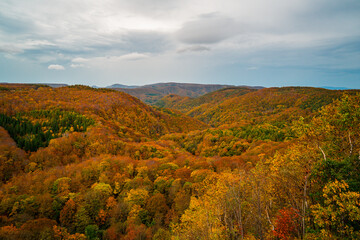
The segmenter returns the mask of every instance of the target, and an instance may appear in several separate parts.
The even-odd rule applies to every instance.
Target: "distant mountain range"
[[[45,85],[49,86],[53,88],[64,87],[68,86],[68,84],[59,84],[47,83],[42,84]]]
[[[111,89],[116,88],[137,88],[141,86],[131,86],[120,84],[114,84],[106,87],[107,88],[113,88]]]
[[[140,86],[134,85],[114,84],[106,87],[106,88],[124,92],[138,98],[142,101],[148,104],[153,105],[171,107],[175,102],[178,106],[182,105],[178,102],[179,98],[197,98],[206,94],[222,89],[232,88],[223,92],[219,92],[222,94],[239,94],[247,90],[257,90],[265,88],[261,86],[247,86],[243,85],[239,86],[220,84],[206,84],[184,83],[169,82],[167,83],[160,83],[144,85]],[[68,84],[58,83],[25,84],[0,83],[3,87],[12,89],[17,88],[22,88],[27,87],[36,89],[42,86],[48,86],[54,88],[70,86]],[[322,86],[321,89],[336,90],[349,90],[352,88],[340,87]],[[183,107],[187,106],[189,104],[193,104],[197,101],[202,101],[206,98],[200,98],[191,103],[185,99],[181,99],[185,105]],[[242,88],[240,92],[235,90],[234,88]],[[97,86],[93,85],[92,88],[102,88]],[[167,96],[172,95],[174,96]]]
[[[338,87],[324,86],[320,87],[322,88],[332,90],[348,90],[352,88]]]
[[[129,94],[138,98],[144,102],[150,104],[154,104],[164,97],[170,94],[175,94],[179,96],[186,97],[195,98],[208,93],[221,89],[225,88],[234,87],[233,85],[209,84],[178,83],[171,82],[169,83],[160,83],[141,86],[128,86],[120,84],[116,84],[106,87],[116,90],[125,92]],[[251,89],[259,89],[264,88],[259,86],[252,87],[248,86],[242,86]]]

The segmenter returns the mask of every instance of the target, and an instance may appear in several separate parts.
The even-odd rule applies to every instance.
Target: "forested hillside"
[[[268,122],[288,122],[301,116],[313,115],[322,107],[341,97],[343,93],[353,94],[357,91],[335,91],[318,88],[302,87],[268,88],[258,89],[244,88],[227,88],[212,92],[200,97],[171,101],[171,99],[175,97],[171,95],[164,98],[158,103],[163,106],[181,111],[188,115],[215,126],[219,126],[225,124],[240,124],[254,122],[263,122],[264,120]]]
[[[243,87],[223,89],[194,98],[171,95],[163,98],[156,107],[152,107],[125,93],[108,89],[98,89],[82,86],[53,88],[35,85],[14,85],[0,88],[0,239],[224,239],[360,239],[360,94],[356,91],[334,91],[322,89],[297,87],[254,89]]]
[[[229,88],[225,88],[215,91],[206,94],[196,98],[184,97],[175,94],[171,94],[166,96],[154,104],[157,106],[169,108],[176,109],[185,113],[189,111],[195,111],[195,109],[199,109],[204,108],[218,104],[228,99],[233,97],[240,96],[253,91],[257,91],[257,89],[246,87],[233,87]]]

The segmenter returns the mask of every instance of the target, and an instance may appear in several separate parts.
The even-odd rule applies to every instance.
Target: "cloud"
[[[119,36],[120,41],[117,46],[126,51],[131,52],[147,52],[158,53],[163,52],[171,48],[171,42],[169,34],[161,32],[155,31],[148,31],[130,30],[125,33]]]
[[[185,23],[180,30],[176,32],[177,39],[183,43],[194,44],[211,44],[220,42],[226,39],[236,35],[240,32],[239,25],[231,18],[225,16],[221,16],[217,14],[209,14],[205,15],[201,15],[198,19],[191,21]]]
[[[88,59],[80,57],[79,57],[72,59],[72,62],[77,63],[83,63],[89,61]]]
[[[360,0],[291,0],[256,0],[226,0],[196,0],[137,0],[129,1],[107,0],[105,5],[96,0],[88,0],[85,5],[82,0],[45,1],[47,0],[17,1],[2,0],[0,4],[0,28],[0,76],[5,79],[19,79],[17,67],[5,67],[10,57],[14,66],[25,69],[32,69],[38,66],[38,75],[33,71],[26,72],[25,77],[47,81],[43,66],[62,64],[63,68],[76,68],[77,76],[70,76],[73,71],[63,71],[75,83],[80,79],[98,81],[105,81],[119,78],[136,80],[137,84],[152,79],[159,81],[179,80],[183,79],[196,81],[214,69],[218,71],[210,74],[218,79],[230,79],[239,80],[239,75],[245,73],[260,79],[265,78],[261,74],[273,68],[284,68],[291,67],[312,69],[355,69],[351,74],[353,79],[359,79],[360,29]],[[252,66],[258,67],[257,71],[250,71]],[[211,79],[206,76],[204,81]],[[334,76],[330,73],[324,76]]]
[[[0,46],[0,52],[11,54],[21,53],[22,51],[21,49],[13,45],[7,44],[8,45]]]
[[[163,14],[164,12],[175,11],[180,8],[184,1],[181,2],[181,3],[177,0],[133,0],[131,1],[121,1],[120,6],[122,7],[126,6],[125,7],[132,12],[139,14],[153,17],[160,14]]]
[[[83,64],[71,64],[70,67],[73,68],[80,68],[87,67]]]
[[[208,47],[203,46],[199,45],[197,45],[193,46],[184,48],[178,50],[177,53],[195,52],[203,52],[212,50]]]
[[[78,57],[74,58],[70,61],[72,62],[70,66],[72,68],[85,68],[88,66],[84,65],[88,62],[89,62],[90,59],[85,58],[81,57]]]
[[[116,56],[103,56],[91,57],[87,58],[79,57],[72,59],[70,66],[72,68],[90,68],[94,69],[111,68],[115,66],[116,69],[117,67],[121,65],[126,63],[127,62],[135,62],[147,59],[151,57],[152,56],[148,53],[142,53],[134,52],[130,53]]]
[[[56,64],[52,64],[48,66],[48,69],[55,70],[65,70],[64,66]]]
[[[14,54],[19,53],[23,53],[27,51],[35,51],[43,49],[49,50],[50,48],[54,49],[56,45],[46,40],[38,40],[28,39],[20,43],[15,41],[7,43],[1,46],[1,40],[0,43],[0,52],[5,52]]]
[[[149,56],[150,55],[134,52],[132,53],[126,54],[118,57],[119,60],[132,61],[134,61],[148,58]]]
[[[8,34],[16,34],[20,33],[29,32],[32,30],[34,30],[34,27],[32,23],[24,20],[22,17],[23,16],[16,16],[16,18],[11,17],[7,16],[3,13],[0,12],[0,21],[2,24],[0,25],[0,29]]]
[[[150,57],[151,56],[145,53],[140,53],[134,52],[132,53],[126,54],[118,56],[113,56],[99,57],[89,58],[88,60],[89,62],[88,63],[89,65],[96,64],[96,65],[101,64],[111,63],[111,64],[115,63],[126,62],[132,62],[141,60],[146,59]]]

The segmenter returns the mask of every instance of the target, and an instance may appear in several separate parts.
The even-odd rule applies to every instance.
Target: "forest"
[[[302,239],[360,239],[360,90],[330,90],[306,87],[259,88],[235,87],[224,88],[193,98],[169,94],[150,106],[126,93],[111,89],[101,89],[78,85],[54,88],[43,85],[10,84],[0,86],[0,239],[68,240],[123,239],[127,240],[238,239],[244,240],[267,239],[279,240]]]

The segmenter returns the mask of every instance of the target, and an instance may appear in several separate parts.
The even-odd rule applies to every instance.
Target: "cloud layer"
[[[226,39],[236,35],[240,32],[240,25],[235,22],[232,18],[220,16],[216,14],[208,14],[206,15],[201,15],[198,19],[184,23],[180,30],[176,34],[179,40],[184,43],[191,44],[211,44],[220,42]]]
[[[185,1],[166,0],[143,0],[123,1],[111,0],[97,1],[65,0],[56,2],[41,0],[2,0],[0,4],[0,64],[0,77],[5,81],[25,82],[34,80],[41,81],[61,81],[72,84],[79,83],[104,86],[114,83],[133,84],[143,84],[162,81],[204,82],[274,86],[285,85],[332,85],[336,86],[345,84],[349,87],[360,87],[360,2],[356,0],[292,0],[261,0],[227,1],[213,0]],[[51,70],[63,70],[61,74],[56,74]]]

